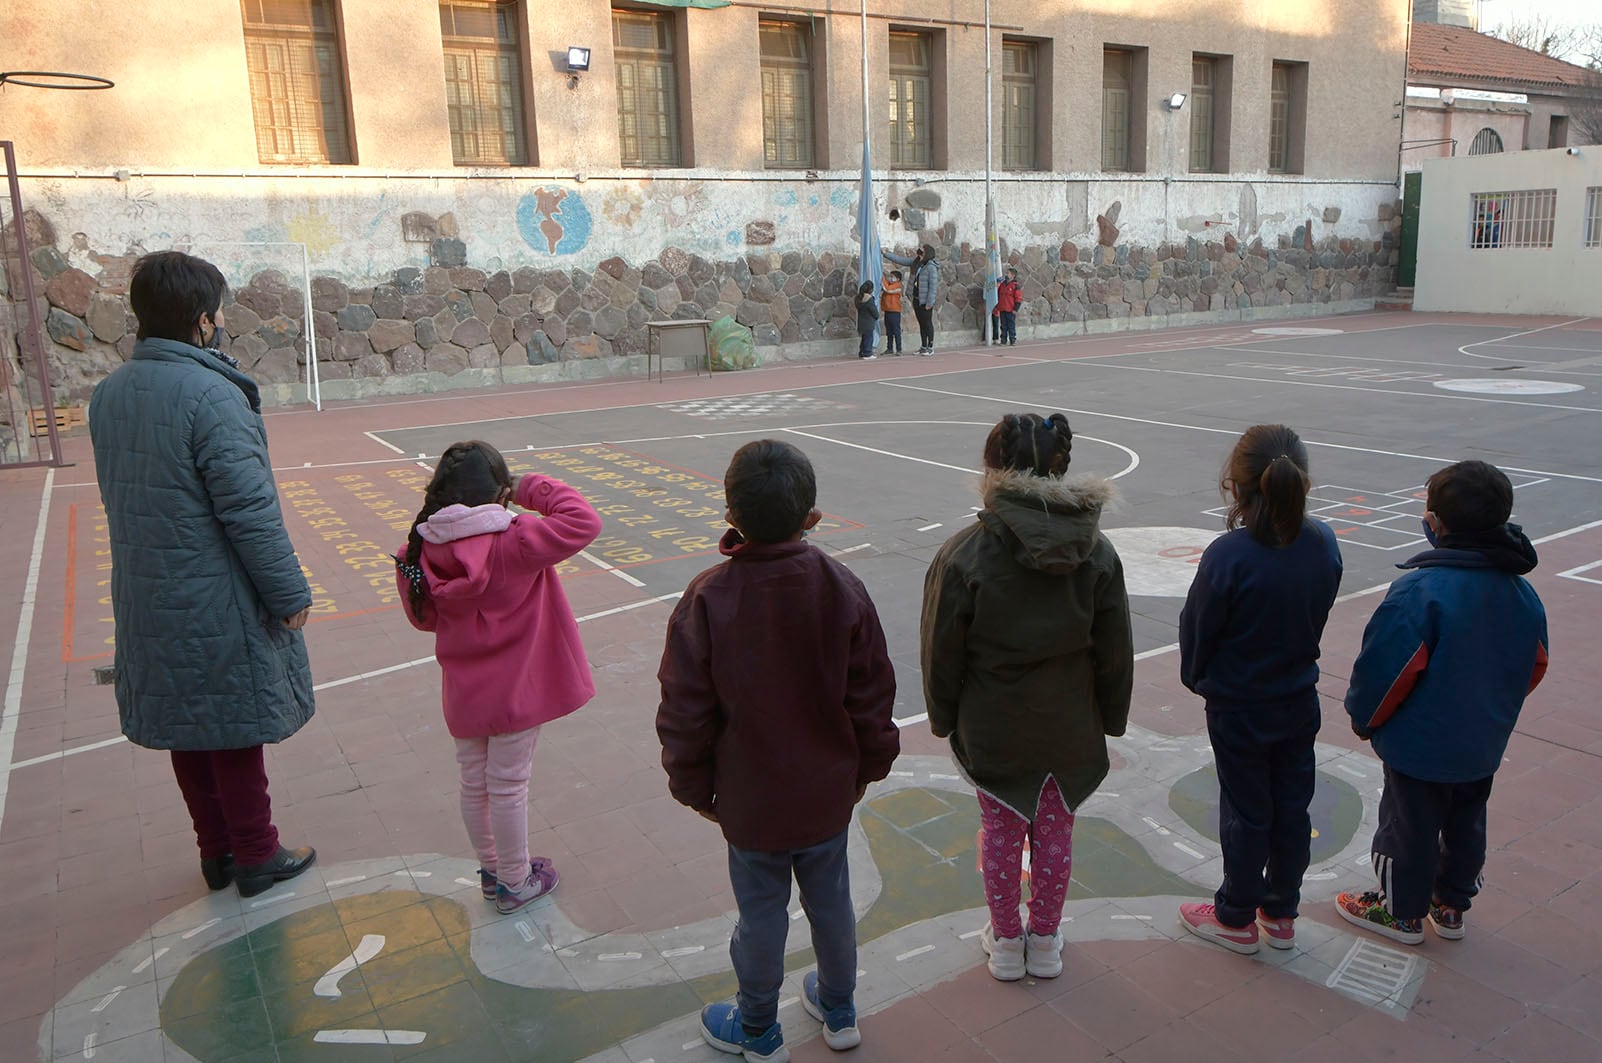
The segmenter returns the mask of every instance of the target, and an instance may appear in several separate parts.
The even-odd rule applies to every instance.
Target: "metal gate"
[[[1398,287],[1412,288],[1415,283],[1417,266],[1422,173],[1415,171],[1404,174],[1401,236],[1396,283]]]
[[[42,330],[42,293],[36,285],[19,186],[12,141],[0,141],[0,155],[3,159],[6,195],[0,202],[0,395],[0,469],[63,464],[55,408],[49,384],[49,372]]]

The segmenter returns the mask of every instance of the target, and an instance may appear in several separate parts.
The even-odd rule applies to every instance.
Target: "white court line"
[[[373,441],[386,448],[393,451],[398,454],[406,453],[399,447],[383,439],[371,431],[364,431],[363,434]]]
[[[917,529],[920,532],[925,532],[941,528],[944,524],[936,522],[938,523],[932,523]]]
[[[928,719],[928,714],[925,712],[902,718],[893,718],[892,721],[898,728],[903,728],[923,722]],[[900,773],[892,772],[891,775],[912,774],[910,773]]]
[[[643,588],[645,583],[630,574],[619,569],[615,566],[592,554],[587,550],[581,550],[577,555],[598,568],[611,574],[636,588]]]
[[[314,1042],[332,1044],[369,1045],[413,1045],[423,1043],[427,1033],[420,1031],[357,1029],[339,1029],[337,1030],[320,1030],[314,1036]]]
[[[1065,413],[1161,427],[1238,437],[1240,430],[1166,421],[1081,408],[1055,407]],[[1037,399],[1022,400],[944,390],[888,381],[878,381],[883,386],[1005,405],[1028,407],[1039,405]],[[1458,459],[1311,440],[1304,437],[1303,444],[1337,450],[1448,464]],[[1602,483],[1602,478],[1544,470],[1501,465],[1502,470],[1591,483]],[[1602,409],[1591,409],[1586,412],[1602,413]]]
[[[802,429],[809,427],[843,427],[847,424],[828,426],[804,426],[778,429],[783,432],[885,456],[979,476],[983,476],[983,471],[949,464],[810,433]],[[1128,446],[1107,440],[1080,434],[1076,438],[1087,441],[1101,443],[1118,449],[1129,455],[1130,461],[1122,470],[1107,477],[1111,480],[1116,480],[1134,471],[1140,464],[1139,454]],[[962,424],[989,427],[982,422],[928,421],[906,421],[897,423],[918,424]]]
[[[1466,348],[1497,343],[1507,340],[1535,334],[1588,321],[1589,317],[1582,317],[1568,321],[1519,332],[1497,338],[1475,342],[1463,345],[1458,348],[1459,353],[1469,357],[1490,360],[1505,360],[1501,356],[1473,354]]]
[[[11,769],[15,770],[60,759],[71,753],[87,752],[123,743],[127,740],[121,735],[67,750],[54,752],[15,762],[11,765]]]
[[[44,480],[27,577],[23,593],[3,708],[0,712],[0,824],[3,824],[16,732],[20,715],[27,658],[37,598],[37,593],[48,518],[56,470],[49,467]]]

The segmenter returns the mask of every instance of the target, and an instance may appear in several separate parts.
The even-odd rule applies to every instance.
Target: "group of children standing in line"
[[[882,327],[885,337],[884,355],[901,355],[902,349],[903,275],[899,269],[886,274],[877,295],[872,281],[863,281],[857,291],[854,303],[859,341],[858,357],[863,360],[876,360],[874,336]],[[933,355],[933,308],[939,268],[933,264],[931,248],[923,247],[914,256],[906,257],[888,254],[887,259],[913,267],[913,297],[920,328],[920,356]],[[1017,312],[1023,301],[1016,268],[1008,268],[997,284],[997,301],[990,318],[990,340],[997,345],[1017,345],[1016,326]]]
[[[668,622],[656,725],[671,794],[723,830],[739,920],[729,945],[739,995],[702,1009],[701,1032],[708,1044],[758,1063],[788,1059],[778,1015],[792,876],[798,882],[818,965],[803,978],[802,1004],[837,1051],[861,1042],[854,1005],[856,942],[846,851],[852,809],[899,755],[894,673],[874,604],[857,576],[804,538],[819,519],[814,468],[795,446],[766,439],[740,447],[725,473],[724,560],[691,580]],[[1073,435],[1064,415],[1007,414],[984,443],[983,510],[939,550],[924,579],[920,658],[930,725],[977,791],[987,925],[979,937],[996,979],[1051,978],[1062,972],[1061,916],[1069,882],[1074,812],[1109,772],[1106,738],[1126,731],[1135,657],[1121,560],[1098,526],[1114,487],[1100,477],[1068,474]],[[1373,851],[1377,889],[1336,899],[1340,917],[1400,942],[1421,943],[1425,920],[1444,938],[1459,938],[1485,859],[1486,798],[1524,699],[1546,670],[1545,611],[1523,575],[1536,565],[1534,546],[1510,520],[1513,488],[1494,466],[1466,460],[1429,478],[1424,526],[1432,548],[1411,558],[1368,624],[1344,702],[1354,730],[1385,762],[1385,786]],[[1181,617],[1181,680],[1203,698],[1219,778],[1224,880],[1211,903],[1180,906],[1184,929],[1236,952],[1293,947],[1302,878],[1309,862],[1320,639],[1341,579],[1341,556],[1329,527],[1307,516],[1308,450],[1289,427],[1261,424],[1242,435],[1223,469],[1228,531],[1205,551]],[[413,625],[435,633],[447,724],[457,743],[463,818],[479,859],[483,894],[510,913],[556,888],[557,869],[527,852],[527,789],[539,726],[579,708],[595,690],[555,567],[599,534],[601,519],[576,490],[544,475],[513,477],[494,448],[478,442],[453,445],[440,462],[397,567],[402,598]],[[1019,915],[1024,842],[1032,854],[1027,920]]]

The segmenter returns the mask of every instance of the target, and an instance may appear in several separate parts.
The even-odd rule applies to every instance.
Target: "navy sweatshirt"
[[[1308,518],[1296,540],[1282,549],[1261,544],[1243,527],[1217,538],[1204,553],[1180,617],[1181,680],[1186,687],[1206,699],[1209,710],[1229,710],[1316,696],[1320,639],[1342,577],[1342,562],[1334,534],[1326,524]]]

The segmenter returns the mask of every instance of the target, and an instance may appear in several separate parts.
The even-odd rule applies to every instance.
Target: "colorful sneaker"
[[[732,1003],[716,1003],[705,1006],[701,1013],[701,1035],[708,1045],[723,1052],[742,1055],[750,1063],[787,1063],[790,1054],[784,1044],[780,1023],[775,1022],[759,1035],[748,1034],[742,1025],[737,1005]]]
[[[854,1006],[849,1004],[824,1012],[819,996],[817,972],[813,971],[804,975],[802,1003],[806,1012],[823,1025],[823,1038],[828,1047],[836,1051],[845,1051],[861,1044],[861,1035],[856,1023],[856,1014]]]
[[[487,900],[494,901],[497,897],[497,888],[498,882],[495,874],[480,866],[478,873],[483,897]]]
[[[981,946],[988,956],[988,969],[995,979],[1003,981],[1016,981],[1022,979],[1026,972],[1026,956],[1025,937],[1021,935],[1013,938],[995,938],[992,926],[987,923],[980,935]]]
[[[1064,946],[1064,940],[1060,929],[1050,936],[1027,933],[1025,942],[1026,972],[1032,977],[1045,979],[1054,978],[1060,975],[1063,969],[1062,950]]]
[[[1219,945],[1238,954],[1251,955],[1259,951],[1259,928],[1254,922],[1243,928],[1231,927],[1218,921],[1214,904],[1188,903],[1180,906],[1179,917],[1182,927],[1202,939]]]
[[[1427,918],[1438,937],[1449,940],[1461,940],[1465,934],[1462,910],[1442,904],[1432,902]]]
[[[531,861],[529,878],[513,888],[497,881],[496,898],[497,911],[503,914],[511,914],[537,899],[547,895],[555,889],[560,880],[559,874],[547,858],[535,858]]]
[[[1272,918],[1259,909],[1257,914],[1256,923],[1270,947],[1281,950],[1294,949],[1295,941],[1294,917]]]
[[[1360,894],[1340,893],[1335,900],[1336,913],[1350,923],[1403,944],[1414,945],[1423,943],[1423,919],[1399,920],[1385,909],[1381,895],[1373,890]]]

